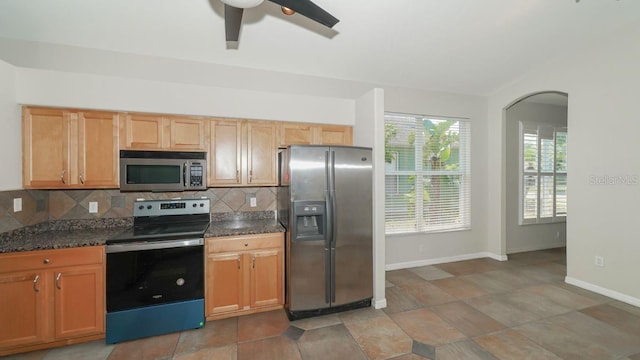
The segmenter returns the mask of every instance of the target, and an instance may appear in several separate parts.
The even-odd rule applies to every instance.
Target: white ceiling
[[[299,15],[284,16],[277,5],[267,1],[256,8],[246,10],[238,50],[227,49],[225,45],[223,7],[219,0],[0,0],[0,38],[31,41],[166,58],[310,75],[384,85],[470,94],[487,95],[543,63],[596,41],[604,41],[629,27],[640,27],[640,1],[634,0],[432,0],[314,0],[317,4],[341,20],[333,29],[327,29]],[[0,52],[0,57],[19,66],[20,60]]]

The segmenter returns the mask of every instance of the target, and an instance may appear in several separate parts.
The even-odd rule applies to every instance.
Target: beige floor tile
[[[441,360],[491,360],[495,360],[495,357],[477,344],[471,341],[460,341],[462,342],[453,343],[437,347],[436,350],[436,359]]]
[[[383,310],[379,309],[375,309],[372,307],[357,309],[339,313],[337,314],[341,321],[346,324],[347,323],[356,322],[381,317],[387,317],[387,314]]]
[[[465,303],[507,326],[514,326],[540,319],[541,316],[528,311],[511,303],[505,298],[505,294],[494,294],[465,300]]]
[[[388,314],[411,310],[423,307],[424,305],[400,287],[396,286],[397,287],[387,288],[385,294],[387,302],[387,307],[382,310]]]
[[[413,272],[407,269],[402,269],[400,270],[395,270],[386,272],[386,281],[387,281],[397,286],[417,283],[424,282],[425,280]]]
[[[304,360],[346,359],[353,360],[367,360],[366,356],[344,325],[337,325],[305,331],[304,335],[298,340],[298,346]]]
[[[464,334],[471,337],[489,333],[503,329],[505,326],[496,320],[466,304],[460,301],[432,307],[433,311]]]
[[[46,349],[48,350],[31,351],[33,352],[22,353],[0,357],[3,360],[42,360],[45,356],[50,350]]]
[[[481,259],[476,259],[433,265],[446,272],[456,276],[498,270],[505,268],[507,265],[498,261],[486,258],[479,258]]]
[[[238,360],[273,360],[277,359],[288,360],[301,360],[302,358],[298,348],[294,341],[282,336],[274,337],[248,342],[238,344]]]
[[[238,342],[242,343],[243,342],[256,340],[281,335],[289,326],[289,321],[283,309],[282,310],[271,311],[238,317]]]
[[[181,333],[166,334],[168,335],[157,336],[121,343],[116,345],[108,359],[111,360],[127,360],[131,359],[144,360],[169,359],[173,354]]]
[[[353,337],[371,360],[378,360],[387,359],[410,353],[412,348],[412,339],[403,332],[397,324],[387,317],[378,317],[367,320],[346,323],[345,325]]]
[[[327,315],[298,320],[290,322],[290,325],[295,326],[301,329],[308,330],[335,325],[343,323],[337,313]]]
[[[444,320],[431,310],[425,309],[419,309],[390,315],[391,318],[404,332],[415,340],[433,346],[445,344],[462,340],[466,338],[466,335],[459,331],[453,326]]]
[[[106,345],[103,340],[98,340],[90,342],[63,347],[50,350],[42,359],[45,360],[80,360],[91,359],[100,360],[110,358],[115,347],[114,345]]]
[[[542,284],[539,285],[528,287],[522,290],[522,291],[544,297],[550,300],[570,309],[575,310],[597,305],[597,302],[589,298],[585,297],[551,284]]]
[[[581,312],[596,319],[604,322],[616,328],[637,336],[640,336],[640,316],[637,315],[624,310],[618,307],[607,304],[600,305],[581,310]]]
[[[475,342],[499,359],[504,360],[518,359],[561,360],[558,356],[537,344],[521,334],[513,330],[505,330],[499,332],[474,338]]]
[[[544,318],[569,312],[571,308],[557,303],[541,295],[525,291],[524,288],[516,291],[503,294],[506,301],[518,309],[527,312],[535,314],[540,318]]]
[[[422,283],[418,283],[411,285],[404,285],[399,287],[401,289],[425,306],[431,306],[445,303],[455,301],[458,299],[434,285],[427,282]]]
[[[466,280],[460,277],[456,277],[452,278],[449,278],[431,281],[431,283],[447,293],[459,299],[463,299],[470,298],[478,296],[486,295],[487,292],[472,282]]]
[[[174,356],[172,360],[213,360],[211,359],[220,360],[237,360],[237,345],[235,342],[234,344],[223,346],[222,347],[206,348],[192,353],[188,353]]]
[[[238,343],[237,330],[237,318],[232,318],[207,322],[203,328],[182,332],[174,354],[178,355],[197,352],[203,349],[224,346]]]
[[[407,269],[410,271],[421,277],[422,279],[427,280],[434,280],[452,277],[455,276],[435,266],[429,265],[428,266],[424,266]]]

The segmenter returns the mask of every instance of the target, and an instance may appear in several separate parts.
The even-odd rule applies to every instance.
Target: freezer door
[[[328,147],[303,147],[291,146],[288,150],[289,163],[290,217],[287,240],[287,286],[288,309],[292,311],[312,310],[330,307],[330,284],[328,280],[330,275],[330,259],[329,240],[326,230],[321,238],[316,237],[296,240],[292,238],[291,226],[295,225],[296,213],[296,204],[309,201],[325,204],[328,197],[327,178]]]
[[[332,147],[330,151],[330,162],[333,166],[333,178],[330,185],[334,207],[330,212],[334,220],[332,229],[333,239],[332,246],[333,276],[332,307],[371,298],[373,293],[372,244],[372,154],[371,149],[364,148]]]

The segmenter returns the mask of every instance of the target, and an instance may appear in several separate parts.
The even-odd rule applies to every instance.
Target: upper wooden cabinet
[[[204,119],[173,116],[172,117],[148,114],[139,114],[132,113],[123,115],[123,119],[120,126],[121,138],[120,148],[131,150],[175,150],[206,151],[208,142],[208,131],[209,121]]]
[[[352,145],[352,126],[328,125],[298,123],[288,123],[280,122],[278,126],[279,147],[285,147],[289,145],[306,144],[331,145]]]
[[[22,132],[23,142],[23,187],[43,189],[76,188],[115,188],[119,187],[118,170],[118,123],[119,117],[117,113],[24,107],[23,112]]]
[[[254,186],[277,185],[277,136],[275,123],[264,121],[249,121],[216,119],[211,121],[210,128],[210,140],[208,186]]]

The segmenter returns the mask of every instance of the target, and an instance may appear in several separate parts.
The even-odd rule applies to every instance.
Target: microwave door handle
[[[189,165],[185,162],[183,166],[183,187],[186,188],[187,186],[187,165]]]

